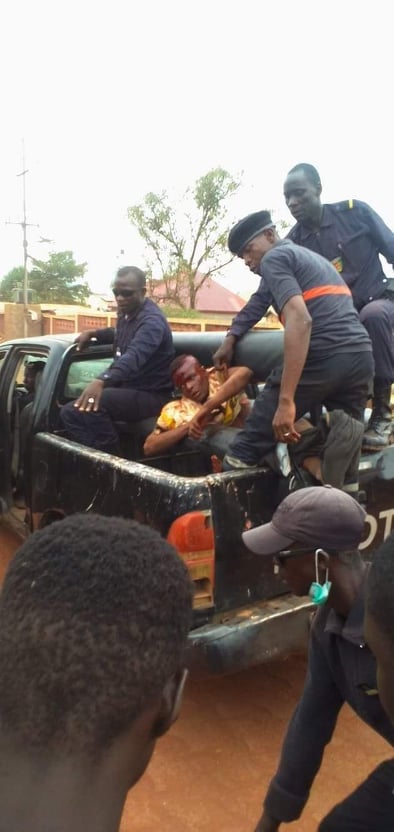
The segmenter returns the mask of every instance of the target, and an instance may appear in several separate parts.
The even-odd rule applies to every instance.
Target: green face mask
[[[331,587],[331,583],[328,579],[328,567],[326,571],[325,581],[322,585],[319,581],[318,559],[320,554],[327,554],[320,548],[315,551],[315,559],[316,581],[312,582],[308,593],[311,600],[315,605],[322,605],[327,602]]]

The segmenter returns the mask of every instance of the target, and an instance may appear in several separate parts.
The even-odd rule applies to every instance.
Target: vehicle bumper
[[[215,616],[210,623],[190,632],[187,653],[187,666],[194,675],[220,675],[235,672],[299,650],[304,650],[307,646],[311,615],[315,606],[307,599],[286,595],[248,608]]]

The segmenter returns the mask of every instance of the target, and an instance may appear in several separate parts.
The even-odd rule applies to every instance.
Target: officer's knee
[[[107,405],[110,406],[113,399],[112,392],[113,394],[113,388],[105,388],[102,392],[100,398],[99,410],[105,410]]]
[[[80,411],[74,407],[74,402],[69,402],[62,406],[60,410],[60,422],[66,427],[73,424],[78,421],[81,415]]]
[[[378,300],[368,303],[360,312],[360,320],[366,328],[371,327],[375,327],[386,326],[390,321],[390,315],[386,304]]]

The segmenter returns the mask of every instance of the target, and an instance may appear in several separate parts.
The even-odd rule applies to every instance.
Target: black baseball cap
[[[311,545],[311,549],[318,546],[336,551],[357,548],[362,536],[366,514],[363,508],[349,494],[327,485],[304,488],[288,495],[277,508],[270,522],[243,533],[242,537],[246,547],[256,554],[267,555],[273,554],[296,543]]]

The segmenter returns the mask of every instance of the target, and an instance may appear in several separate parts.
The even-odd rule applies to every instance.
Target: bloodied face
[[[175,386],[181,389],[183,395],[188,398],[198,403],[202,403],[207,398],[209,391],[208,375],[204,367],[199,363],[197,359],[192,356],[185,356],[184,360],[174,371],[172,375],[172,379]]]

